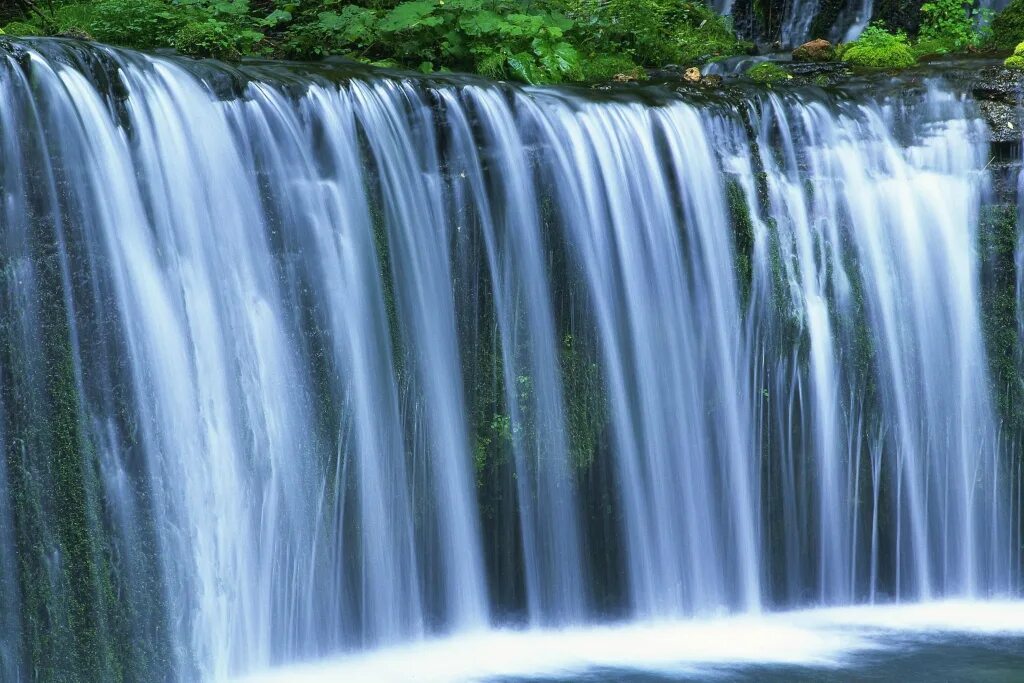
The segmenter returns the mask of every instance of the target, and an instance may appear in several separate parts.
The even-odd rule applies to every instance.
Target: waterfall
[[[939,79],[854,95],[787,88],[702,102],[654,88],[639,95],[511,86],[454,77],[422,79],[337,65],[228,67],[57,40],[35,40],[0,51],[0,550],[0,676],[106,680],[220,680],[282,664],[515,623],[526,628],[753,613],[795,607],[1015,595],[1021,588],[1020,427],[1005,397],[1015,389],[992,359],[1017,355],[1017,305],[1004,330],[990,302],[1016,299],[1017,277],[989,278],[993,230],[1016,236],[1016,210],[995,212],[984,124],[968,96]]]

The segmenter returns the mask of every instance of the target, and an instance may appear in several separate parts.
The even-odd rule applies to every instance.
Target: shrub
[[[866,28],[858,39],[846,45],[842,51],[842,60],[857,66],[876,68],[894,69],[912,66],[916,61],[906,34],[902,32],[890,33],[878,24],[872,24]]]
[[[4,32],[9,35],[26,37],[31,36],[40,36],[45,35],[45,32],[34,24],[26,22],[12,22],[3,27]]]
[[[922,5],[920,10],[921,20],[919,38],[922,42],[943,44],[948,51],[963,50],[969,47],[976,47],[985,40],[992,14],[987,10],[969,8],[962,0],[931,0]]]
[[[1008,6],[993,18],[991,25],[990,45],[995,48],[1008,50],[1013,48],[1024,40],[1024,0],[1012,0]]]
[[[227,25],[216,20],[209,20],[200,22],[191,22],[180,28],[172,40],[172,45],[179,53],[193,57],[208,57],[220,59],[237,59],[242,53],[236,45]]]
[[[94,5],[94,12],[89,31],[99,40],[117,45],[139,49],[148,49],[168,44],[170,38],[185,24],[187,20],[182,8],[162,0],[101,0]]]
[[[569,14],[576,19],[582,43],[593,53],[626,54],[639,64],[654,66],[664,66],[670,64],[694,64],[718,57],[742,53],[750,49],[750,44],[738,39],[727,20],[717,14],[702,2],[662,0],[576,0],[577,4],[570,6]]]
[[[511,78],[535,83],[644,77],[642,66],[689,65],[745,51],[751,46],[736,37],[729,22],[710,10],[702,0],[257,0],[48,0],[40,4],[39,18],[30,22],[39,30],[21,29],[20,33],[87,33],[104,42],[139,49],[170,46],[189,56],[230,58],[248,54],[272,54],[301,58],[337,54],[372,64],[410,67],[427,72],[442,69],[473,71],[497,78]]]
[[[494,78],[513,78],[529,82],[558,82],[582,78],[579,53],[565,35],[575,24],[562,14],[541,9],[528,12],[515,0],[407,0],[387,12],[348,5],[340,11],[320,12],[308,22],[289,31],[286,47],[288,53],[343,54],[370,62],[394,61],[429,71],[443,67],[475,71]]]
[[[768,84],[780,82],[788,80],[792,78],[788,72],[777,64],[773,62],[762,62],[749,69],[746,75],[753,81],[764,84]]]

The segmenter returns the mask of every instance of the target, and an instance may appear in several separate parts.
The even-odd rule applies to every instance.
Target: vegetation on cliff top
[[[110,44],[139,49],[172,48],[185,55],[233,60],[245,56],[305,59],[337,55],[376,65],[417,69],[425,72],[460,71],[536,83],[643,79],[645,69],[671,65],[694,66],[722,57],[750,51],[752,46],[735,35],[730,20],[719,16],[699,0],[14,0],[0,8],[0,30],[14,36],[62,35],[91,37]],[[838,47],[836,55],[850,64],[872,68],[905,68],[925,56],[988,48],[1008,50],[1024,40],[1024,0],[1014,0],[998,17],[958,0],[930,0],[920,5],[914,36],[873,23],[857,40]]]
[[[310,58],[335,54],[378,65],[416,68],[426,72],[443,70],[472,71],[492,77],[534,82],[595,81],[619,74],[642,75],[641,67],[660,67],[670,64],[690,65],[749,50],[750,45],[737,38],[728,22],[697,0],[362,0],[100,0],[92,2],[20,1],[21,12],[7,15],[6,32],[15,35],[85,34],[107,43],[140,49],[170,47],[190,56],[229,59],[247,56]]]

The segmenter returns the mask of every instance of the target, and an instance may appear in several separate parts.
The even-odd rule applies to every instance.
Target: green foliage
[[[87,29],[97,39],[104,42],[140,49],[154,48],[167,43],[168,36],[173,36],[186,20],[180,9],[163,0],[101,0],[95,4],[93,17]]]
[[[1005,60],[1004,65],[1010,68],[1017,69],[1024,69],[1024,41],[1016,46],[1013,54]]]
[[[917,62],[906,34],[902,32],[890,33],[882,26],[876,23],[867,27],[858,39],[846,45],[842,51],[842,60],[857,66],[873,68],[896,69],[909,67]]]
[[[991,21],[991,11],[976,9],[960,0],[932,0],[923,4],[920,9],[921,21],[918,39],[930,43],[937,43],[943,45],[950,51],[956,51],[978,46],[988,38],[988,27]]]
[[[670,64],[696,64],[713,58],[746,52],[751,46],[738,39],[726,19],[718,15],[701,2],[682,2],[670,0],[576,0],[577,4],[567,11],[580,25],[581,42],[590,54],[627,55],[639,64],[658,66]]]
[[[45,31],[34,24],[22,21],[12,22],[3,27],[4,32],[9,35],[16,36],[38,36],[45,35]]]
[[[991,34],[989,45],[1000,50],[1010,50],[1024,40],[1024,0],[1013,0],[1005,9],[994,17],[991,24]]]
[[[234,59],[247,55],[284,56],[303,59],[334,54],[372,64],[416,68],[422,71],[456,70],[535,83],[644,78],[643,65],[692,64],[750,49],[735,36],[729,23],[698,0],[371,0],[111,0],[66,2],[55,1],[15,26],[19,35],[81,32],[107,43],[139,49],[171,47],[188,56]]]
[[[565,35],[575,24],[559,12],[536,9],[527,12],[517,0],[409,0],[386,11],[350,5],[333,10],[295,16],[288,12],[274,15],[273,21],[283,21],[287,13],[296,24],[288,32],[284,50],[292,56],[340,54],[375,63],[386,62],[415,66],[427,72],[444,68],[473,71],[495,78],[513,78],[528,82],[557,82],[580,79],[582,75],[578,51]]]
[[[942,40],[928,39],[923,39],[915,42],[911,48],[916,58],[920,59],[924,57],[943,55],[950,53],[952,49],[948,43]]]
[[[747,71],[747,77],[758,83],[767,84],[782,82],[792,78],[788,72],[777,64],[773,62],[763,62],[756,65]]]

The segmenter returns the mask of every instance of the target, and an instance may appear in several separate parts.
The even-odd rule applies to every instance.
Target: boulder
[[[691,83],[699,83],[702,77],[701,73],[699,69],[695,67],[690,67],[684,72],[682,77],[684,81]]]
[[[817,39],[808,42],[795,49],[792,54],[794,61],[801,62],[825,62],[833,60],[835,56],[835,50],[833,46],[829,41],[822,39]]]

